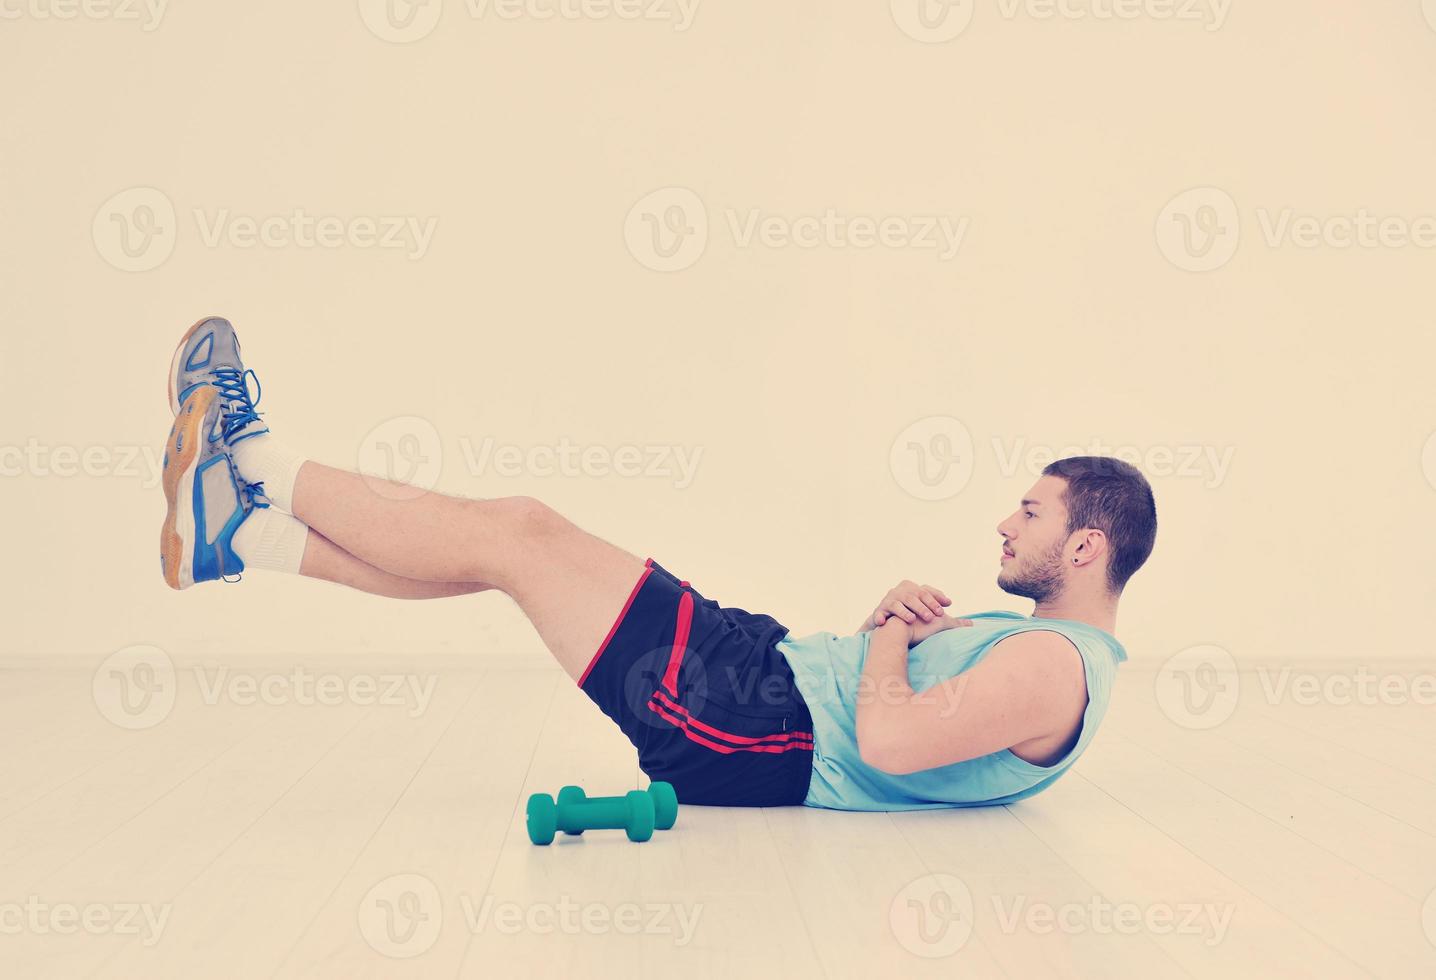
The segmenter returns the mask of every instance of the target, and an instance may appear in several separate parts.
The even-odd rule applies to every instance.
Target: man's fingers
[[[931,610],[933,614],[939,617],[943,615],[943,605],[932,592],[926,590],[919,594],[926,607]]]
[[[908,624],[915,622],[916,617],[910,608],[901,601],[894,599],[886,607],[888,612],[898,617]]]
[[[944,592],[931,586],[926,585],[922,587],[937,598],[941,605],[946,606],[950,605],[952,601]]]
[[[934,615],[920,593],[913,592],[903,597],[902,601],[908,608],[925,622],[931,621]]]

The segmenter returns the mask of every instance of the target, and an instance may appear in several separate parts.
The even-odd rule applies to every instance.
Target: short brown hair
[[[1064,498],[1068,513],[1068,534],[1084,528],[1100,529],[1107,537],[1111,547],[1107,573],[1110,590],[1119,594],[1129,579],[1147,560],[1153,549],[1157,527],[1157,517],[1153,492],[1147,480],[1137,468],[1115,457],[1079,456],[1056,460],[1043,469],[1043,474],[1060,477],[1067,482]]]

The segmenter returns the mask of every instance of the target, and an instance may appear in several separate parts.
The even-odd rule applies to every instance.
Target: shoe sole
[[[204,317],[197,321],[185,332],[175,349],[167,382],[167,390],[173,415],[178,416],[179,410],[178,393],[175,386],[175,380],[177,376],[181,357],[190,340],[203,325],[213,319],[220,319],[220,317],[212,315]]]
[[[205,443],[204,420],[218,393],[207,386],[198,390],[186,400],[183,410],[173,423],[165,448],[166,459],[162,481],[167,503],[167,514],[162,527],[160,545],[164,578],[171,589],[182,590],[193,585],[193,550],[195,534],[194,514],[192,505],[194,478],[201,451]]]

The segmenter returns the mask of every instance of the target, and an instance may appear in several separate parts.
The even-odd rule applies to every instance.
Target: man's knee
[[[521,539],[531,539],[550,536],[568,527],[568,522],[558,513],[538,499],[527,496],[511,496],[489,502],[500,508],[501,519],[510,532]]]

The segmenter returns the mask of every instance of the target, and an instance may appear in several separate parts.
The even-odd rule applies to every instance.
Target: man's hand
[[[928,622],[920,623],[910,627],[909,647],[915,646],[934,635],[943,631],[960,627],[969,627],[973,625],[972,619],[950,617],[944,614]]]
[[[912,626],[920,622],[926,624],[944,616],[944,607],[951,605],[951,600],[941,591],[932,587],[904,580],[888,592],[860,628],[859,632],[866,632],[882,626],[891,618],[895,617]]]

